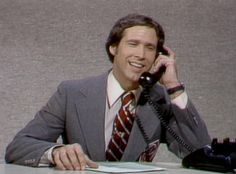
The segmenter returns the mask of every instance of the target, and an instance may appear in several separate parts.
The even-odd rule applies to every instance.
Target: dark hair
[[[118,45],[123,36],[123,33],[125,29],[135,26],[147,26],[151,28],[155,29],[158,40],[157,49],[156,51],[157,53],[163,50],[163,46],[165,38],[164,31],[161,25],[151,18],[143,15],[137,14],[130,14],[118,20],[115,24],[111,30],[109,35],[107,39],[106,45],[106,51],[108,55],[111,62],[113,62],[114,56],[110,53],[109,48],[111,46]]]

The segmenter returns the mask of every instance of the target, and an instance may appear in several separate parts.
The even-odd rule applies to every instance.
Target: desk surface
[[[53,168],[42,167],[40,168],[35,168],[23,166],[16,165],[10,164],[0,164],[0,174],[92,174],[99,173],[101,174],[101,172],[83,171],[64,171],[56,170]],[[181,167],[181,164],[173,163],[159,163],[159,161],[156,165],[159,167],[162,167],[167,169],[165,171],[149,172],[147,173],[150,174],[194,174],[217,174],[214,172],[203,171],[199,170],[187,169]]]

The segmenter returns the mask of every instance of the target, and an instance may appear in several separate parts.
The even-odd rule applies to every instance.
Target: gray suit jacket
[[[105,139],[104,126],[106,99],[106,85],[108,73],[106,73],[96,77],[92,77],[80,80],[74,80],[62,82],[59,86],[58,89],[43,108],[37,113],[34,119],[27,124],[25,128],[20,131],[15,137],[12,142],[8,145],[5,158],[7,163],[13,163],[31,166],[37,166],[41,157],[47,149],[57,144],[58,137],[61,135],[64,143],[66,144],[79,143],[87,155],[94,161],[105,161]],[[188,101],[187,108],[182,110],[176,106],[171,104],[166,96],[165,91],[161,86],[156,85],[151,92],[152,99],[156,102],[162,105],[166,113],[170,118],[166,117],[169,124],[179,136],[183,138],[187,144],[189,144],[195,148],[198,148],[210,143],[210,139],[205,125],[189,99]],[[178,144],[173,137],[168,134],[165,130],[161,128],[160,121],[145,100],[144,101],[142,95],[136,110],[136,114],[140,120],[150,142],[160,139],[167,143],[170,150],[180,157],[184,157],[189,152]],[[141,131],[135,121],[127,147],[121,161],[136,161],[147,145]]]

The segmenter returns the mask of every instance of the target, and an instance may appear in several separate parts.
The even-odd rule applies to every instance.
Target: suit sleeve
[[[169,121],[169,125],[180,138],[187,144],[192,147],[192,151],[202,147],[207,144],[210,144],[211,140],[205,123],[201,117],[200,116],[190,99],[188,99],[187,103],[186,108],[182,109],[180,108],[176,105],[171,104],[170,107],[171,113],[172,111],[172,116]],[[178,157],[182,158],[189,154],[190,152],[176,141],[170,133],[166,132],[166,139],[168,146],[169,150],[176,154]]]
[[[6,152],[5,159],[7,163],[13,163],[22,165],[33,166],[38,166],[41,157],[47,149],[53,146],[58,145],[57,142],[58,137],[63,133],[64,129],[65,112],[66,102],[66,93],[62,83],[54,94],[49,100],[45,106],[35,115],[34,119],[29,122],[14,138],[12,142],[7,146]]]
[[[165,88],[161,86],[157,85],[152,88],[149,94],[152,101],[161,107],[162,113],[162,117],[165,121],[169,128],[171,128],[176,136],[180,137],[185,143],[191,147],[193,151],[206,145],[211,143],[211,139],[208,132],[206,125],[204,121],[199,114],[189,97],[187,95],[187,102],[186,107],[180,107],[172,103],[169,97]],[[161,133],[161,142],[166,143],[169,150],[182,159],[192,151],[187,150],[184,146],[177,142],[177,141],[166,128],[162,126]]]

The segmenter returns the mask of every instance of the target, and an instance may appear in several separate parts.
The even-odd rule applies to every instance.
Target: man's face
[[[145,26],[134,26],[124,30],[123,37],[118,45],[114,46],[110,46],[110,52],[114,55],[113,70],[114,75],[124,89],[129,90],[134,89],[138,87],[138,82],[140,75],[144,72],[149,71],[156,58],[156,51],[157,43],[158,39],[156,35],[156,31],[152,28]]]

